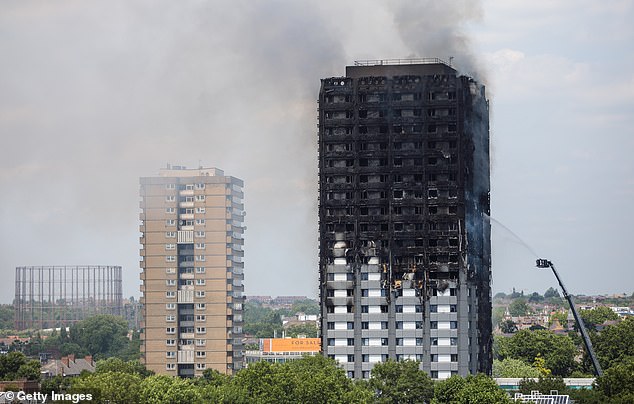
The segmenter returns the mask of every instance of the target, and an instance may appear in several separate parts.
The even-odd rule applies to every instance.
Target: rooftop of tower
[[[371,76],[384,76],[413,75],[456,74],[457,72],[450,64],[438,58],[414,58],[412,59],[387,59],[359,60],[355,61],[353,66],[346,66],[346,77],[355,78]]]
[[[224,171],[220,169],[213,167],[200,167],[193,169],[185,167],[186,166],[172,165],[168,164],[166,168],[161,168],[158,176],[165,177],[184,177],[207,176],[224,176]]]

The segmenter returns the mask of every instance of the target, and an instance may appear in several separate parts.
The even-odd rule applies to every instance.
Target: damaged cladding
[[[402,61],[358,62],[346,68],[346,76],[322,79],[319,100],[319,199],[321,336],[324,354],[337,360],[351,378],[368,378],[375,362],[411,359],[420,361],[420,368],[436,379],[479,372],[491,373],[490,226],[488,222],[490,189],[488,104],[483,86],[469,77],[459,75],[452,67],[437,58]]]

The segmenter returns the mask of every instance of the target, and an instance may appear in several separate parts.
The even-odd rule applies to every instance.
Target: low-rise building
[[[83,371],[94,372],[95,370],[95,363],[91,355],[89,355],[82,358],[75,358],[75,355],[64,356],[60,359],[49,360],[41,366],[41,372],[43,377],[54,377],[58,375],[65,377],[70,377],[79,376]]]
[[[259,350],[247,350],[245,356],[247,366],[252,363],[263,361],[274,363],[283,363],[290,360],[299,359],[306,355],[318,355],[321,351],[321,340],[318,338],[266,338],[259,341]]]

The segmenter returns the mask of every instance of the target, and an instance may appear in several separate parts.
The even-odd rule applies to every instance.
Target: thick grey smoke
[[[405,44],[412,52],[411,57],[437,57],[451,63],[462,73],[473,77],[481,81],[483,77],[483,68],[476,57],[472,49],[470,39],[464,32],[466,25],[481,20],[483,13],[481,1],[462,0],[450,1],[420,0],[406,0],[392,3],[394,15],[394,22]]]
[[[294,289],[275,285],[299,283],[302,294],[313,294],[314,280],[307,277],[316,267],[316,213],[311,208],[316,204],[316,98],[320,78],[342,69],[346,62],[337,33],[326,13],[313,5],[288,1],[240,1],[201,2],[141,1],[77,2],[15,2],[2,4],[0,48],[4,60],[0,67],[0,130],[3,146],[0,152],[0,185],[3,190],[0,218],[3,234],[0,254],[3,274],[10,279],[15,265],[99,264],[124,265],[125,294],[138,294],[138,177],[153,175],[168,162],[193,166],[200,164],[221,167],[227,173],[244,179],[248,229],[246,242],[247,290],[256,293]],[[11,288],[5,288],[1,301],[12,300]]]

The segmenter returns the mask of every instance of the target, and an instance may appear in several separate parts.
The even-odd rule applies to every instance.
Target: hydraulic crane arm
[[[603,375],[603,373],[597,358],[593,349],[592,344],[583,321],[576,309],[575,305],[572,298],[568,293],[556,270],[554,265],[551,261],[544,259],[537,259],[536,264],[537,268],[551,268],[571,309],[578,328],[581,332],[586,350],[591,359],[595,370],[595,374],[599,377]]]

